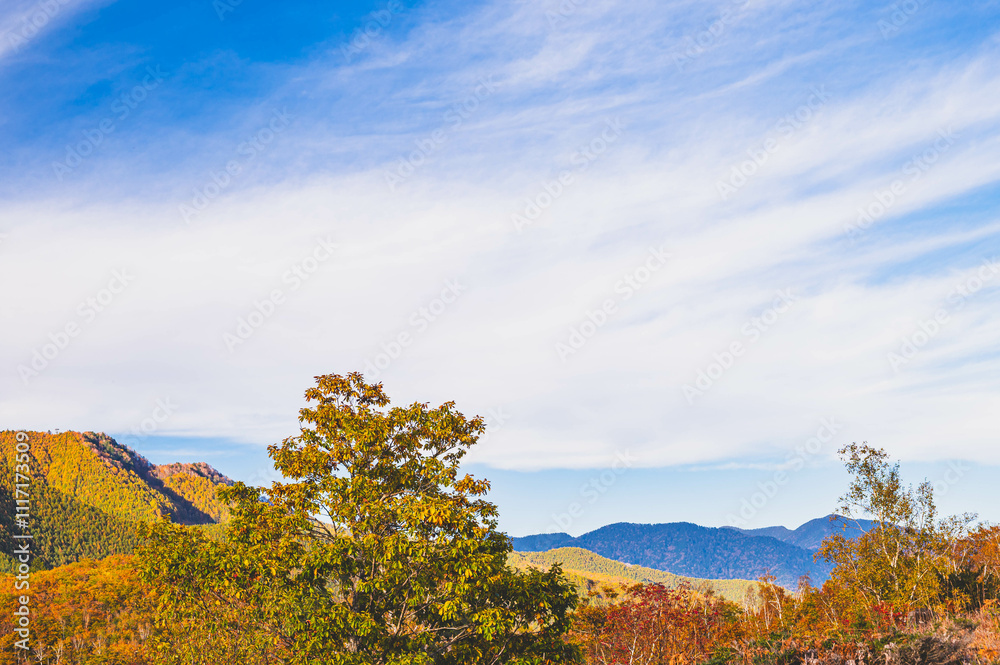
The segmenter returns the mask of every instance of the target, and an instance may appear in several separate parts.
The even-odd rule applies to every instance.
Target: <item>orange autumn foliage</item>
[[[99,663],[107,665],[142,665],[153,662],[144,656],[144,644],[152,632],[149,608],[145,602],[149,591],[140,584],[132,556],[112,556],[99,561],[85,560],[48,571],[32,573],[30,578],[31,636],[31,653],[25,653],[13,646],[17,638],[9,621],[0,622],[0,665],[13,665],[21,662],[70,663]],[[0,592],[0,614],[11,617],[18,596],[26,592],[14,590],[13,577],[3,577]]]

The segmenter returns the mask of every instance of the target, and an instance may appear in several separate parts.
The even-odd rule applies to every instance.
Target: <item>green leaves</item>
[[[203,662],[197,658],[239,658],[246,662],[367,664],[575,662],[577,654],[563,639],[578,596],[560,570],[520,572],[507,567],[510,540],[497,531],[497,507],[481,498],[489,489],[488,482],[459,474],[459,462],[485,428],[482,418],[465,418],[451,401],[433,409],[426,404],[392,407],[380,384],[366,384],[361,374],[316,376],[316,386],[306,391],[307,407],[300,410],[301,433],[269,448],[269,453],[286,480],[263,489],[238,484],[219,492],[234,515],[224,543],[216,543],[180,527],[159,523],[152,528],[142,557],[144,577],[157,584],[164,611],[186,629],[202,634],[202,650],[173,650],[181,662]],[[189,634],[164,633],[167,642],[195,639]]]

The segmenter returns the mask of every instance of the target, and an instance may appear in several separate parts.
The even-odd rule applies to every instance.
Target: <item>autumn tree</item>
[[[497,528],[497,508],[482,498],[490,484],[459,473],[459,462],[485,428],[481,418],[466,419],[450,402],[432,410],[425,403],[393,408],[380,384],[367,384],[361,374],[320,376],[306,394],[307,406],[300,411],[301,432],[268,449],[284,479],[263,490],[238,483],[219,492],[232,506],[232,519],[224,540],[216,543],[195,530],[163,522],[153,526],[140,556],[143,577],[155,586],[160,608],[160,663],[307,663],[389,665],[573,662],[577,651],[563,640],[578,596],[559,570],[518,572],[506,565],[511,543]]]
[[[786,589],[778,584],[775,576],[771,572],[761,575],[756,585],[748,588],[746,595],[746,606],[750,611],[749,615],[755,622],[760,624],[764,632],[769,631],[774,627],[784,628],[786,624],[786,608],[794,603],[794,596]],[[800,585],[800,592],[809,585],[807,581],[804,585]]]
[[[941,580],[953,567],[949,545],[963,533],[975,516],[969,515],[939,519],[931,483],[925,480],[916,487],[904,485],[900,477],[899,462],[891,463],[886,451],[863,444],[852,443],[839,451],[847,469],[853,477],[848,491],[841,499],[841,510],[846,517],[870,516],[876,524],[855,540],[839,533],[825,540],[818,555],[837,565],[830,580],[838,591],[856,596],[865,607],[915,608],[931,606],[939,597]]]
[[[588,662],[597,665],[654,665],[700,663],[727,652],[737,631],[737,619],[741,612],[736,606],[710,593],[698,592],[685,583],[677,587],[640,583],[623,588],[620,597],[606,588],[603,595],[590,593],[590,601],[576,613],[575,638],[582,646]],[[599,598],[607,602],[592,602]]]
[[[1000,526],[982,523],[965,537],[955,541],[952,550],[952,558],[954,562],[954,570],[945,580],[949,592],[956,604],[966,609],[977,609],[1000,597]]]

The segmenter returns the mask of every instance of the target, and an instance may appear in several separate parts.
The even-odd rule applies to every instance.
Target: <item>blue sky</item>
[[[1000,3],[774,1],[373,3],[54,0],[51,4],[14,0],[0,7],[0,308],[6,333],[0,354],[0,416],[10,427],[107,430],[158,461],[204,459],[241,480],[268,476],[263,447],[294,432],[302,393],[315,374],[364,370],[400,402],[455,400],[463,411],[486,415],[491,433],[470,456],[470,468],[494,481],[494,494],[511,533],[545,531],[574,500],[587,502],[568,529],[572,534],[616,520],[724,523],[830,421],[838,424],[747,525],[796,524],[832,510],[845,482],[834,451],[854,439],[885,447],[920,477],[943,478],[957,459],[973,464],[942,501],[950,511],[978,510],[991,520],[998,450],[1000,302]],[[580,491],[626,451],[632,461],[592,504]]]

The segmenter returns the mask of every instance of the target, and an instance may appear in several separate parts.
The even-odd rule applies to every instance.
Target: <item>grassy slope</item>
[[[586,588],[588,579],[603,586],[640,583],[658,583],[673,587],[685,582],[698,589],[712,587],[719,596],[743,604],[747,591],[756,583],[748,580],[704,580],[679,576],[671,573],[634,565],[630,565],[606,558],[581,548],[567,547],[543,552],[512,552],[507,559],[511,565],[520,568],[534,567],[546,569],[555,563],[560,563],[569,578],[581,588]]]

